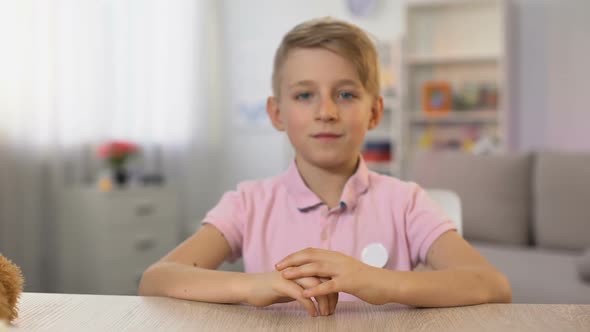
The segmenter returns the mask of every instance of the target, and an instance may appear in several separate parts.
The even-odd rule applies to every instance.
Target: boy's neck
[[[357,168],[359,159],[352,160],[345,165],[335,168],[327,169],[313,165],[297,157],[295,159],[298,170],[303,180],[310,190],[313,192],[330,208],[337,207],[340,203],[340,199],[345,185],[349,178],[353,175]]]

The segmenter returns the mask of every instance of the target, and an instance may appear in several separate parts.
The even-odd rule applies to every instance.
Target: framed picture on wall
[[[422,109],[429,115],[441,115],[449,113],[451,111],[452,103],[452,92],[450,83],[446,81],[428,81],[423,84],[422,99]]]

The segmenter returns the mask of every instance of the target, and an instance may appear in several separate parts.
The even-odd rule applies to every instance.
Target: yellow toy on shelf
[[[102,192],[109,192],[113,190],[113,184],[111,179],[109,178],[103,177],[99,179],[98,184],[98,189]]]
[[[432,147],[434,143],[434,133],[435,129],[431,126],[429,126],[429,127],[425,129],[423,134],[420,137],[418,143],[419,148],[423,150],[430,150]]]

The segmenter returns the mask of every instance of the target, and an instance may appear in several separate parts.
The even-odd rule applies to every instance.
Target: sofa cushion
[[[543,249],[535,249],[528,247],[502,246],[480,243],[472,243],[476,249],[498,269],[505,274],[511,284],[514,303],[575,304],[590,304],[590,284],[581,280],[576,270],[576,261],[581,253],[571,251]]]
[[[534,221],[533,228],[535,243],[539,246],[547,248],[578,249],[582,250],[590,246],[590,154],[544,152],[537,155],[534,170]]]
[[[471,240],[493,241],[498,243],[513,244],[527,244],[529,240],[529,234],[531,207],[531,157],[527,154],[484,156],[476,156],[458,152],[418,152],[410,160],[407,177],[426,188],[448,189],[457,193],[461,199],[463,222],[464,237]]]

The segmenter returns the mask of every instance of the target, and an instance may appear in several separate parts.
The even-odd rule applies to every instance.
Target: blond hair
[[[296,48],[322,48],[333,52],[343,57],[351,62],[356,70],[363,86],[372,96],[376,97],[380,95],[379,66],[377,50],[373,42],[363,30],[356,26],[346,22],[327,17],[306,21],[296,26],[284,36],[275,54],[272,78],[272,87],[274,96],[279,97],[281,79],[280,74],[281,69],[290,51]]]

